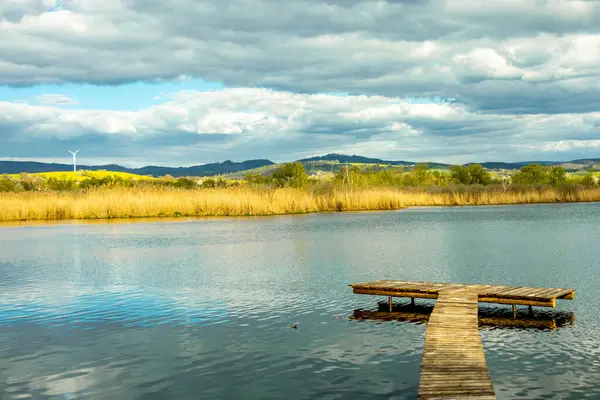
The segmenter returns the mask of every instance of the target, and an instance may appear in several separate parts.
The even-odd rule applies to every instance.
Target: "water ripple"
[[[574,205],[570,207],[500,207],[487,209],[417,210],[396,213],[340,214],[244,221],[230,220],[164,224],[16,227],[0,231],[0,399],[55,399],[240,398],[257,399],[412,398],[416,397],[425,325],[420,316],[391,319],[382,314],[375,297],[353,295],[346,284],[370,279],[391,278],[577,287],[577,299],[551,311],[537,311],[528,323],[527,311],[519,311],[519,323],[508,324],[510,307],[482,307],[482,316],[490,320],[481,332],[498,398],[600,398],[600,340],[600,306],[594,299],[599,238],[595,233],[600,222],[600,205]],[[432,302],[419,301],[418,312],[430,312]]]

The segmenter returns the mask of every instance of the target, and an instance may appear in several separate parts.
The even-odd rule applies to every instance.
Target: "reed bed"
[[[573,187],[569,188],[537,187],[524,190],[503,191],[494,189],[468,190],[455,190],[447,188],[427,189],[372,188],[368,189],[345,188],[334,188],[322,191],[285,188],[280,189],[243,187],[219,189],[203,189],[191,190],[157,187],[112,187],[70,192],[34,192],[0,193],[0,221],[55,220],[197,216],[247,216],[292,214],[331,211],[349,211],[392,210],[415,206],[446,206],[519,204],[600,201],[600,188]]]

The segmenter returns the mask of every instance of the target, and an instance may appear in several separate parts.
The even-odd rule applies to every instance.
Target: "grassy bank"
[[[0,193],[0,221],[88,219],[155,217],[194,216],[228,216],[271,215],[334,211],[390,210],[413,206],[526,204],[537,203],[576,202],[600,201],[600,187],[552,187],[548,186],[520,188],[505,191],[500,187],[459,187],[399,189],[395,188],[347,189],[333,187],[316,190],[285,188],[271,188],[233,187],[218,189],[198,189],[190,190],[166,187],[121,187],[117,186],[70,192],[14,192]]]

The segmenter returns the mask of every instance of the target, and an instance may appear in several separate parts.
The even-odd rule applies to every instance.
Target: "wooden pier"
[[[478,302],[487,302],[505,304],[512,304],[514,316],[518,305],[555,307],[557,299],[573,300],[575,291],[571,289],[522,287],[517,286],[476,285],[382,280],[350,285],[355,293],[388,296],[389,311],[392,312],[392,297],[410,297],[414,305],[414,298],[425,298],[438,299],[428,320],[421,369],[418,399],[468,398],[487,399],[496,399],[478,329]]]

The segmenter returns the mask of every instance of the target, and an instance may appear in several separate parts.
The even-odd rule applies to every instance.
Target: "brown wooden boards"
[[[473,292],[477,294],[479,302],[485,302],[503,304],[516,304],[533,306],[556,307],[556,299],[573,300],[575,289],[525,287],[521,286],[479,285],[458,284],[429,282],[418,282],[387,280],[380,280],[370,282],[351,284],[354,293],[398,297],[425,298],[437,298],[439,291],[458,290]]]
[[[391,297],[437,298],[436,304],[429,318],[413,313],[399,316],[411,320],[428,320],[421,366],[421,375],[418,395],[418,399],[454,399],[459,398],[496,399],[478,328],[480,323],[490,322],[478,318],[478,302],[490,302],[504,304],[555,307],[557,299],[573,300],[575,290],[570,289],[525,287],[521,286],[473,285],[426,282],[418,282],[387,280],[379,280],[370,282],[351,284],[354,293],[361,294],[388,296],[390,316],[403,313],[393,313]],[[380,312],[363,312],[354,316],[358,319],[368,318],[387,319],[382,317]]]
[[[421,375],[418,395],[418,399],[461,398],[466,397],[495,399],[495,395],[478,329],[478,304],[477,293],[461,290],[457,291],[450,290],[440,292],[436,305],[430,317],[425,336],[425,343],[421,366]]]

